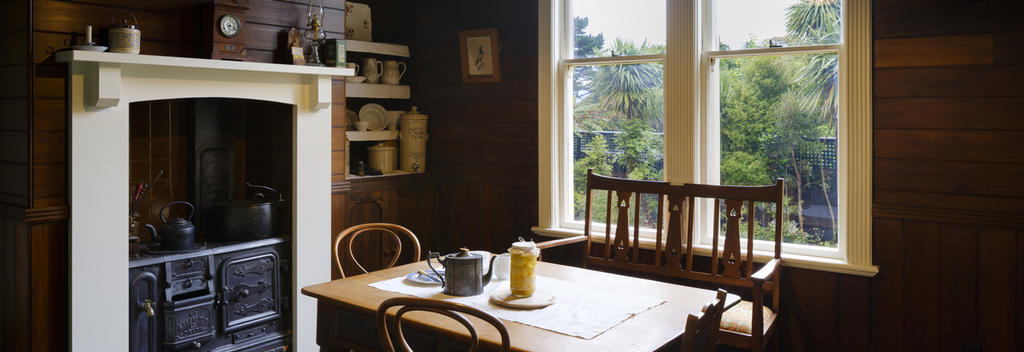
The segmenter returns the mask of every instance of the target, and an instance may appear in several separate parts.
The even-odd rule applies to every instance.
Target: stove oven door
[[[130,341],[129,352],[157,352],[159,339],[157,321],[160,310],[157,304],[159,293],[156,274],[143,268],[135,268],[130,270],[130,275],[129,324],[130,332],[129,337]]]
[[[221,264],[221,290],[220,294],[221,325],[222,331],[226,333],[280,317],[280,305],[279,260],[277,254],[272,252],[265,252],[249,253],[243,256],[227,258]]]

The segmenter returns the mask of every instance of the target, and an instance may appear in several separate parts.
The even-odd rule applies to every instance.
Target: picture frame
[[[463,83],[492,83],[501,81],[499,36],[496,28],[459,31],[460,54]]]

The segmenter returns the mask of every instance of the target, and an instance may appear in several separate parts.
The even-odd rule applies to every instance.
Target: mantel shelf
[[[168,80],[182,82],[194,82],[190,89],[168,92],[169,98],[186,97],[196,92],[193,87],[198,88],[212,77],[218,77],[216,85],[224,85],[214,96],[228,97],[239,94],[238,89],[256,89],[262,85],[272,85],[295,81],[307,87],[301,94],[307,95],[310,108],[316,110],[327,108],[332,103],[331,88],[332,76],[354,76],[354,69],[346,68],[276,64],[163,56],[81,51],[59,51],[56,56],[57,62],[65,62],[89,72],[86,84],[89,90],[87,104],[92,107],[105,108],[118,106],[124,97],[131,101],[132,91],[121,91],[124,81],[130,79],[148,80],[150,84],[164,85]],[[242,87],[229,86],[226,82],[246,82]],[[123,76],[122,71],[135,73]],[[272,101],[281,97],[267,97]],[[217,89],[217,87],[202,87],[206,89]]]
[[[378,42],[373,42],[353,40],[346,40],[346,50],[350,52],[354,52],[376,54],[403,57],[410,57],[408,46],[404,45]]]
[[[88,62],[142,65],[225,70],[292,74],[311,75],[346,76],[354,76],[354,69],[348,68],[293,65],[266,63],[206,59],[179,57],[129,54],[105,52],[96,52],[73,50],[56,52],[56,62]]]

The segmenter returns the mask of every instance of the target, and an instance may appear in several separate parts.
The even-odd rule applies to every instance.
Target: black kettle
[[[161,208],[159,212],[159,216],[164,225],[158,231],[151,225],[147,223],[146,227],[149,228],[154,240],[160,241],[160,250],[164,251],[173,250],[183,250],[190,249],[194,246],[194,242],[196,231],[195,227],[190,221],[194,214],[195,210],[194,206],[185,201],[176,201],[168,203]],[[184,219],[176,217],[168,220],[164,216],[164,210],[170,206],[177,204],[183,204],[189,207],[189,212],[188,219]]]
[[[488,272],[484,274],[481,269],[484,258],[477,254],[469,253],[468,249],[462,248],[461,252],[445,255],[443,260],[438,252],[429,252],[428,265],[442,281],[443,293],[456,296],[471,296],[481,294],[485,285],[489,283],[493,270],[493,262],[498,256],[492,256]],[[442,277],[431,264],[430,258],[437,258],[446,271]]]

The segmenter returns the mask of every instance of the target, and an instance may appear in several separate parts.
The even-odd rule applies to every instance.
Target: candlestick
[[[90,25],[89,24],[86,28],[86,43],[90,44],[93,43],[92,36],[92,26]]]

